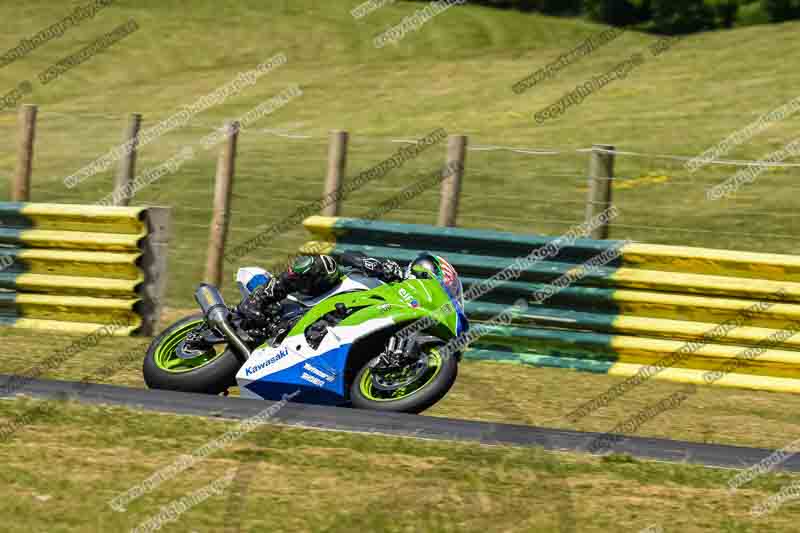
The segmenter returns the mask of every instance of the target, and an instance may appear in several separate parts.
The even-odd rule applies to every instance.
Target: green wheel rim
[[[372,379],[372,374],[369,369],[365,370],[359,383],[359,390],[366,398],[372,401],[383,402],[396,401],[409,397],[423,389],[435,379],[441,371],[442,365],[442,357],[438,350],[431,350],[429,353],[429,362],[428,360],[429,376],[423,381],[419,381],[397,390],[389,397],[378,397],[373,394]],[[419,386],[416,385],[421,382]]]
[[[182,359],[175,353],[177,347],[186,337],[188,333],[204,322],[203,318],[186,323],[172,332],[162,340],[156,349],[154,356],[154,361],[157,367],[164,371],[172,373],[179,373],[192,371],[204,367],[220,357],[221,357],[225,350],[218,352],[212,348],[200,356],[190,359]]]

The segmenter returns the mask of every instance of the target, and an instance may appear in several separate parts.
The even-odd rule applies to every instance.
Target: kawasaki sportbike
[[[281,302],[277,317],[255,327],[238,315],[235,307],[227,307],[216,287],[202,283],[194,294],[203,312],[178,321],[153,340],[144,361],[144,380],[150,388],[214,394],[226,393],[229,387],[238,385],[241,397],[275,400],[299,390],[296,401],[415,413],[423,411],[443,398],[455,381],[461,353],[442,349],[449,341],[469,329],[464,310],[462,283],[453,267],[440,257],[425,254],[419,257],[434,265],[432,270],[411,272],[411,278],[396,283],[385,283],[349,270],[338,287],[316,298],[289,297]],[[236,279],[251,277],[253,269],[240,269]],[[248,290],[240,283],[244,297]]]

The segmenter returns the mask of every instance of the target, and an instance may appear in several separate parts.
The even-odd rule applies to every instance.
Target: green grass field
[[[113,169],[68,190],[61,181],[120,142],[128,113],[141,112],[148,128],[279,52],[285,52],[289,61],[251,87],[139,151],[138,170],[151,168],[295,83],[305,94],[240,134],[229,245],[239,243],[321,196],[329,130],[343,129],[351,132],[348,177],[379,163],[401,146],[392,140],[420,137],[437,128],[469,136],[472,146],[548,148],[562,153],[538,156],[497,149],[469,151],[459,225],[557,235],[583,220],[588,158],[575,150],[603,142],[631,152],[694,156],[798,95],[800,23],[762,26],[691,36],[657,58],[647,55],[653,35],[628,33],[519,96],[510,86],[604,28],[581,20],[549,18],[470,6],[448,10],[393,46],[375,50],[372,38],[421,6],[398,1],[356,22],[348,13],[358,2],[296,0],[181,3],[119,0],[95,17],[0,70],[0,95],[28,79],[35,89],[23,102],[40,105],[32,200],[91,204],[111,192]],[[34,422],[2,447],[5,504],[0,514],[25,518],[3,526],[29,531],[115,530],[135,526],[160,506],[211,481],[241,460],[258,467],[243,510],[243,528],[274,527],[276,531],[403,530],[447,531],[444,520],[463,520],[449,530],[557,531],[563,486],[553,482],[565,476],[576,503],[578,531],[635,531],[659,523],[668,531],[788,531],[798,519],[792,504],[758,523],[746,516],[749,506],[779,489],[789,478],[767,476],[731,499],[724,492],[729,473],[691,467],[632,463],[514,450],[291,430],[259,435],[146,498],[127,515],[98,511],[108,498],[221,431],[222,424],[196,419],[67,406]],[[679,160],[619,155],[614,199],[623,212],[612,228],[612,238],[772,252],[796,253],[796,169],[769,170],[731,199],[707,203],[705,189],[728,178],[736,169],[711,166],[691,176]],[[609,376],[483,363],[464,363],[455,389],[429,415],[603,431],[675,391],[677,385],[651,381],[574,425],[563,415],[621,380]],[[800,396],[702,387],[690,401],[642,426],[640,435],[779,448],[798,438]],[[175,209],[168,300],[172,319],[192,304],[191,290],[203,274],[216,154],[200,151],[196,159],[137,194],[132,203],[170,205]],[[80,380],[111,364],[113,371],[99,381],[142,387],[141,358],[118,359],[146,339],[118,339],[76,356],[45,377]],[[79,3],[30,2],[0,4],[0,53],[65,16]],[[437,146],[344,201],[344,215],[358,216],[444,163],[444,146]],[[647,57],[645,64],[546,125],[536,126],[532,114],[638,51]],[[0,362],[1,373],[25,373],[73,337],[0,329],[6,352]],[[45,87],[36,74],[133,17],[141,29]],[[779,122],[725,156],[732,159],[758,159],[797,138],[798,116]],[[220,531],[225,501],[212,498],[166,530]],[[433,190],[386,216],[391,220],[434,224],[439,192]],[[0,177],[13,175],[16,158],[16,115],[0,111]],[[295,250],[307,237],[300,226],[241,262],[264,265]],[[3,418],[13,417],[25,405],[0,406]],[[397,505],[400,515],[387,512],[386,499]],[[0,195],[7,195],[7,180],[0,180]],[[274,131],[310,137],[287,138]]]
[[[491,447],[263,426],[130,503],[125,513],[112,511],[107,502],[181,457],[220,436],[234,425],[195,417],[146,414],[120,409],[56,404],[0,447],[1,470],[0,516],[17,518],[3,523],[4,532],[128,531],[158,513],[161,507],[199,490],[232,471],[237,473],[229,487],[166,524],[162,531],[273,531],[346,531],[417,532],[486,531],[563,533],[576,532],[637,531],[656,524],[666,531],[778,532],[792,530],[798,519],[799,507],[788,503],[777,512],[758,519],[749,516],[749,509],[798,478],[784,474],[761,476],[729,497],[726,483],[737,471],[708,469],[696,466],[643,463],[621,456],[594,458],[520,448]],[[12,418],[38,407],[25,401],[0,406],[1,417]]]

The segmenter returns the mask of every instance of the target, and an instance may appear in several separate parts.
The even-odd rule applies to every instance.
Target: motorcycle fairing
[[[410,323],[440,308],[451,299],[436,280],[409,280],[398,286],[378,282],[376,287],[372,278],[353,277],[319,298],[298,323],[294,325],[286,339],[277,348],[264,344],[254,351],[236,375],[241,397],[276,400],[285,394],[301,391],[294,401],[327,404],[344,404],[347,394],[344,376],[350,349],[357,340],[374,332],[403,323]],[[336,303],[343,303],[345,307],[356,311],[334,326],[329,328],[316,350],[307,343],[305,329],[334,309]],[[461,329],[457,313],[441,318],[441,324],[453,335]]]
[[[241,397],[274,400],[280,399],[282,395],[301,390],[295,401],[337,405],[346,403],[346,387],[344,376],[350,348],[356,340],[375,331],[394,325],[392,317],[372,319],[357,325],[329,328],[328,333],[316,350],[308,344],[303,334],[288,337],[277,347],[264,346],[254,351],[236,375]]]

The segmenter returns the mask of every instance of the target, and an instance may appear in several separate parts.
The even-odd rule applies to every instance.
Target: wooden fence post
[[[589,173],[589,189],[586,208],[586,216],[585,220],[588,224],[592,219],[610,207],[612,200],[612,183],[614,175],[615,149],[613,145],[594,145],[590,156]],[[608,238],[609,232],[609,227],[607,222],[599,226],[594,227],[589,234],[589,238],[602,240]]]
[[[324,194],[325,201],[329,202],[322,210],[321,214],[324,216],[338,216],[340,211],[341,192],[341,188],[345,173],[346,165],[348,141],[348,133],[345,131],[331,131],[329,139],[328,162]]]
[[[442,181],[438,221],[438,226],[452,227],[456,226],[461,187],[465,166],[466,149],[468,140],[466,136],[460,135],[451,135],[448,140],[446,167],[450,175]]]
[[[16,171],[10,187],[10,196],[12,201],[26,202],[30,200],[30,183],[32,171],[33,158],[37,111],[37,105],[25,104],[20,108],[18,117],[19,125],[19,132],[18,155]]]
[[[212,217],[205,275],[205,282],[218,287],[221,283],[222,278],[224,253],[230,216],[230,203],[235,167],[236,150],[239,130],[238,122],[227,123],[225,127],[227,137],[220,149],[216,171],[213,213]]]
[[[157,333],[160,316],[166,294],[168,277],[167,270],[168,246],[171,234],[171,207],[148,207],[146,213],[146,222],[148,226],[147,236],[142,243],[142,261],[141,265],[145,275],[144,282],[139,289],[141,300],[137,305],[142,317],[142,323],[140,333],[147,336],[152,336]]]
[[[114,193],[112,196],[113,205],[118,206],[127,206],[130,201],[130,194],[129,187],[133,179],[135,172],[135,165],[137,153],[138,137],[142,118],[140,114],[135,113],[130,115],[129,123],[126,126],[123,138],[123,145],[127,145],[132,142],[131,149],[127,151],[121,160],[116,177],[114,187]]]

